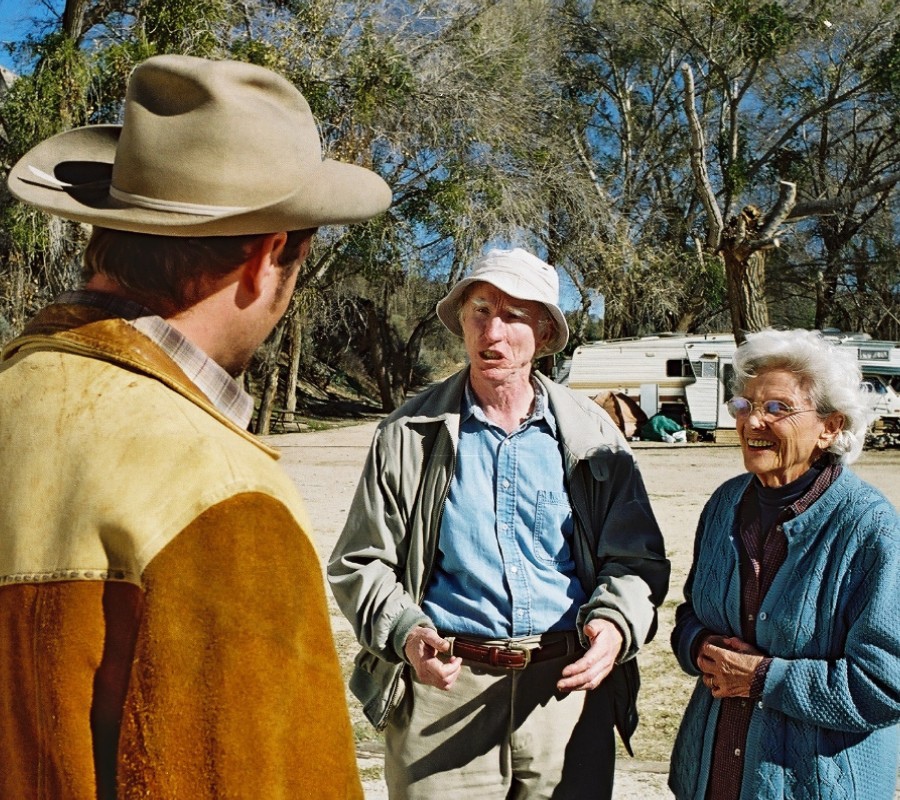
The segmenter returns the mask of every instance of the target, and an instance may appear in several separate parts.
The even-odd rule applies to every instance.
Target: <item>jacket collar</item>
[[[221,422],[277,459],[278,454],[220,412],[161,348],[123,319],[109,316],[109,312],[101,308],[79,304],[53,304],[40,311],[26,326],[21,336],[10,342],[0,354],[0,362],[26,356],[29,352],[42,351],[66,352],[102,360],[158,380],[169,388],[202,408]]]
[[[572,469],[578,461],[590,460],[592,455],[599,451],[628,451],[627,442],[606,414],[593,401],[582,397],[535,371],[533,375],[545,391],[549,408],[556,422],[568,468]],[[443,422],[447,427],[455,443],[458,438],[462,397],[468,381],[469,371],[468,366],[450,377],[432,391],[426,392],[418,402],[414,398],[406,408],[394,413],[404,416],[409,424]],[[586,417],[596,419],[596,425],[586,424]]]

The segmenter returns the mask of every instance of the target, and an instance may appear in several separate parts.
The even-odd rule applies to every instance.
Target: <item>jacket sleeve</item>
[[[701,514],[695,537],[693,560],[684,587],[684,600],[676,609],[675,623],[670,638],[671,647],[683,671],[692,676],[699,676],[700,672],[693,658],[694,644],[700,634],[709,631],[696,615],[693,604],[693,590],[696,574],[700,544],[708,511],[708,505]]]
[[[119,788],[126,787],[128,796],[207,798],[246,796],[250,786],[264,787],[268,797],[362,798],[342,672],[332,637],[320,562],[309,536],[283,504],[265,493],[247,492],[222,501],[196,518],[154,557],[143,574],[144,601],[125,704],[119,746]]]
[[[847,628],[843,640],[829,643],[835,655],[829,658],[773,658],[765,680],[762,701],[765,707],[776,709],[791,717],[825,728],[853,733],[866,732],[900,723],[900,627],[897,623],[897,599],[900,595],[900,520],[887,502],[882,501],[853,523],[857,529],[857,545],[848,573],[850,577],[838,592],[839,608],[824,611],[835,616],[831,623],[834,629]]]
[[[657,622],[656,608],[664,601],[668,588],[671,565],[666,557],[662,534],[655,519],[643,481],[631,452],[625,447],[598,450],[588,457],[589,475],[583,468],[581,479],[588,484],[584,490],[592,500],[589,516],[596,574],[595,587],[589,600],[580,610],[578,622],[580,632],[585,623],[596,618],[608,619],[619,627],[623,635],[623,646],[619,661],[629,660],[655,633]]]
[[[398,663],[404,660],[403,646],[411,630],[420,625],[435,627],[406,588],[407,559],[422,559],[423,553],[409,553],[421,539],[407,535],[413,510],[406,506],[405,496],[396,484],[399,479],[389,465],[398,462],[397,453],[388,459],[383,439],[385,432],[381,428],[375,435],[342,532],[331,555],[327,570],[328,579],[337,603],[351,624],[358,640],[363,647],[388,662]]]

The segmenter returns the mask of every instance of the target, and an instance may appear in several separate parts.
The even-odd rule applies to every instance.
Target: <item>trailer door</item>
[[[700,354],[699,359],[691,362],[695,380],[685,387],[685,395],[691,417],[691,422],[693,427],[700,430],[715,430],[718,426],[720,405],[722,404],[719,371],[719,355],[714,353]]]

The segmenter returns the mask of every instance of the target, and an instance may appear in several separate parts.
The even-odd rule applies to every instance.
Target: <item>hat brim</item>
[[[538,355],[550,355],[562,351],[568,342],[569,330],[566,320],[560,308],[537,297],[524,296],[520,289],[522,284],[518,282],[504,281],[501,275],[488,281],[482,276],[464,278],[457,282],[445,298],[438,302],[436,309],[438,317],[447,329],[456,336],[463,338],[463,333],[459,318],[459,307],[467,287],[474,283],[485,282],[495,286],[509,296],[517,299],[541,303],[547,310],[556,324],[556,333],[545,345]]]
[[[8,176],[9,189],[15,197],[58,217],[112,229],[171,236],[221,236],[257,234],[360,222],[384,212],[391,204],[391,190],[385,181],[371,170],[351,164],[326,159],[305,174],[297,176],[297,190],[259,207],[200,214],[158,210],[121,202],[110,195],[109,189],[121,125],[97,125],[66,131],[38,144],[15,164]],[[62,185],[53,185],[34,170],[52,177]]]

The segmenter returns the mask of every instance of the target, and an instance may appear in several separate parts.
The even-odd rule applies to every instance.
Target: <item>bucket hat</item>
[[[184,237],[256,234],[357,222],[384,212],[391,202],[391,189],[376,173],[359,166],[323,158],[318,127],[305,98],[290,82],[266,68],[235,61],[217,61],[182,55],[164,55],[149,58],[134,69],[127,86],[122,125],[95,125],[68,130],[35,146],[14,165],[7,180],[11,193],[23,201],[63,218],[119,230]]]
[[[467,287],[476,282],[487,282],[511,297],[522,300],[541,302],[556,323],[556,333],[545,345],[541,354],[548,355],[561,351],[568,341],[569,331],[565,318],[559,306],[559,282],[556,269],[522,248],[507,249],[493,249],[476,262],[470,274],[457,282],[446,296],[437,305],[437,314],[442,323],[456,336],[463,337],[459,316],[459,307]]]

